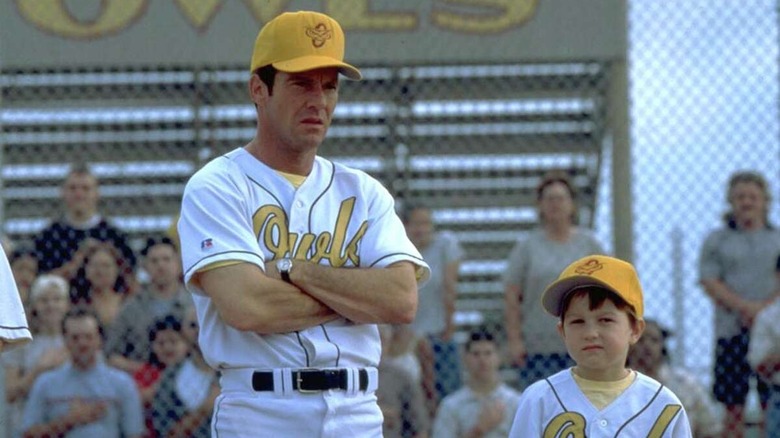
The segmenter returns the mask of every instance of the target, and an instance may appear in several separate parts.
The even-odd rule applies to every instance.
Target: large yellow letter
[[[68,8],[64,0],[16,0],[17,7],[22,17],[44,31],[61,37],[77,39],[90,39],[118,33],[128,27],[142,16],[145,11],[148,0],[101,0],[99,11],[95,18],[87,20],[81,20],[75,17]]]
[[[244,2],[251,11],[256,20],[261,23],[266,23],[284,11],[282,10],[289,1],[290,0],[244,0]]]
[[[201,32],[205,30],[211,20],[216,14],[224,0],[201,0],[197,1],[185,0],[175,0],[175,4],[182,12],[188,21]]]
[[[405,12],[371,12],[369,6],[369,0],[328,0],[326,7],[326,12],[339,22],[344,29],[357,30],[396,31],[411,30],[417,28],[417,17],[415,13]]]
[[[531,18],[537,9],[538,0],[447,0],[447,3],[469,6],[492,10],[498,13],[493,14],[477,13],[471,14],[450,12],[439,9],[432,12],[432,19],[435,25],[442,28],[458,32],[481,33],[497,33],[518,26]]]

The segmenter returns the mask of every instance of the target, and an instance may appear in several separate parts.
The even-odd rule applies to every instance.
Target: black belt
[[[345,369],[303,369],[292,371],[292,381],[293,389],[303,393],[337,389],[344,390],[348,390],[348,376],[349,370]],[[252,376],[252,386],[255,391],[274,391],[274,373],[269,371],[265,372],[255,371]],[[368,388],[368,373],[366,369],[358,369],[359,383],[359,390],[364,391]]]

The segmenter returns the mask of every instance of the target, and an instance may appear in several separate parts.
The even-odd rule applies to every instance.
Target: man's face
[[[68,176],[62,187],[62,195],[67,211],[72,214],[83,215],[92,215],[96,210],[99,197],[97,180],[93,175],[81,173],[75,173]]]
[[[434,234],[434,226],[432,218],[432,214],[430,210],[423,208],[417,208],[409,213],[405,226],[408,237],[418,248],[423,248],[429,244]]]
[[[260,111],[261,129],[277,141],[296,152],[304,152],[317,147],[321,144],[331,123],[332,117],[338,98],[339,81],[337,68],[323,68],[300,73],[277,72],[272,93],[268,94],[266,88],[257,102]]]
[[[493,341],[481,340],[472,342],[465,354],[465,364],[470,377],[474,382],[487,383],[495,381],[498,377],[498,372],[500,365],[500,356],[496,345]]]
[[[158,244],[149,248],[145,260],[145,268],[149,275],[152,283],[163,286],[168,285],[174,282],[178,282],[181,271],[178,254],[170,244]]]
[[[101,348],[102,344],[102,340],[99,331],[97,322],[93,316],[85,316],[81,317],[69,318],[65,321],[64,327],[64,331],[65,344],[71,356],[73,362],[78,368],[85,369],[91,367],[96,361],[98,352]]]

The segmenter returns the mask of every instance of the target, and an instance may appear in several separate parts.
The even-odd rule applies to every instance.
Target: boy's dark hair
[[[144,247],[141,252],[142,257],[146,257],[150,249],[155,246],[162,244],[169,245],[173,248],[176,253],[177,251],[177,247],[174,241],[170,238],[166,236],[160,237],[152,237],[148,238]]]
[[[66,326],[66,322],[71,319],[93,318],[96,322],[100,338],[104,340],[104,331],[103,326],[97,314],[92,310],[86,307],[82,306],[75,306],[70,309],[64,316],[61,323],[61,327],[63,335],[67,334]]]
[[[574,297],[588,296],[589,302],[589,310],[595,310],[602,306],[604,302],[608,300],[612,302],[618,310],[625,311],[628,315],[632,327],[637,321],[635,309],[622,298],[616,294],[606,289],[597,287],[582,287],[584,288],[574,290],[570,292],[564,297],[561,309],[560,321],[563,323],[566,313],[570,304]]]
[[[472,344],[476,342],[484,341],[489,342],[496,344],[495,337],[492,332],[485,328],[480,328],[470,333],[469,338],[465,344],[465,350],[469,351]]]
[[[176,316],[169,314],[155,320],[151,325],[148,337],[149,343],[150,345],[156,340],[158,333],[164,330],[172,330],[181,333],[182,325],[181,327],[181,322]],[[156,366],[162,366],[162,363],[152,349],[150,347],[149,356],[149,363]]]

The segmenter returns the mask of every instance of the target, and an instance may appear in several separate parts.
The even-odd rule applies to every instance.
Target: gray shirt
[[[522,315],[522,327],[525,346],[528,354],[566,354],[566,348],[557,332],[556,326],[557,320],[541,308],[541,296],[547,286],[555,280],[566,267],[577,259],[593,254],[604,254],[603,249],[591,232],[582,228],[575,228],[569,240],[565,242],[552,241],[541,228],[530,231],[526,238],[519,240],[511,252],[503,278],[504,286],[512,285],[519,286],[523,294]]]
[[[729,228],[723,228],[714,231],[706,238],[701,251],[699,270],[700,280],[714,279],[723,281],[735,294],[750,300],[763,300],[769,298],[777,288],[775,268],[780,251],[780,231],[770,228],[752,231]],[[715,331],[718,338],[732,337],[738,335],[743,327],[739,314],[722,306],[715,306]]]
[[[455,235],[450,232],[443,231],[435,234],[431,243],[425,248],[420,249],[422,257],[431,269],[428,282],[418,289],[418,308],[416,318],[410,327],[419,335],[424,335],[440,333],[445,329],[448,317],[444,306],[444,281],[447,264],[460,261],[463,256],[463,251]]]
[[[152,323],[158,318],[171,314],[180,320],[184,317],[186,309],[193,305],[192,295],[182,285],[172,299],[162,299],[146,289],[129,299],[122,307],[114,323],[107,334],[107,339],[105,350],[108,355],[118,354],[137,361],[148,361],[151,348],[149,338],[149,333]]]
[[[432,438],[447,438],[463,436],[476,425],[485,403],[492,400],[501,400],[504,405],[504,417],[500,424],[484,436],[490,438],[507,437],[511,428],[514,417],[519,404],[520,393],[504,384],[500,385],[488,395],[484,396],[475,393],[468,387],[464,387],[445,397],[439,407],[434,421]]]
[[[140,398],[136,385],[129,375],[100,361],[91,369],[84,371],[74,368],[71,363],[67,363],[38,377],[33,386],[26,404],[21,429],[26,430],[35,425],[49,423],[63,416],[69,411],[71,402],[77,399],[88,401],[103,401],[107,403],[107,410],[104,416],[95,422],[77,427],[64,435],[69,438],[116,437],[130,437],[141,436],[145,431]]]

